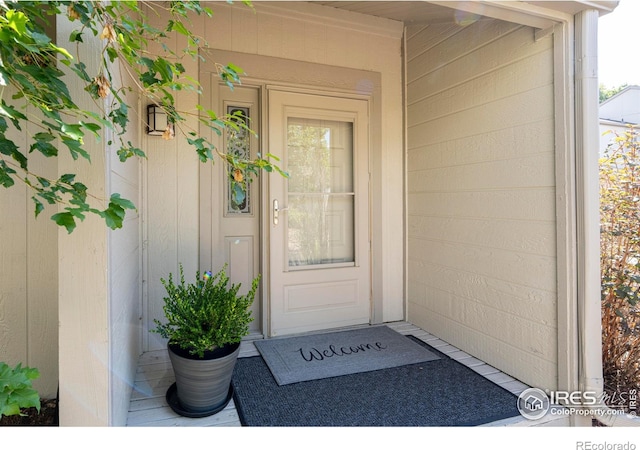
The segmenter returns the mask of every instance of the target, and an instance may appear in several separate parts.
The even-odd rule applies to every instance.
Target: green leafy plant
[[[21,408],[25,408],[36,407],[40,412],[40,398],[38,393],[32,386],[32,380],[38,378],[40,374],[36,368],[22,367],[20,363],[13,369],[4,362],[0,362],[0,417],[21,414]]]
[[[248,325],[253,320],[249,308],[253,301],[259,285],[260,276],[254,279],[250,290],[244,295],[237,295],[241,284],[229,284],[229,278],[225,272],[227,265],[214,275],[206,271],[202,278],[200,272],[196,272],[196,279],[194,283],[186,283],[182,265],[180,265],[180,284],[175,284],[171,273],[168,280],[160,279],[167,292],[163,309],[168,322],[164,324],[155,319],[157,327],[153,330],[176,345],[202,358],[205,352],[228,344],[240,342],[242,338],[248,334]]]
[[[601,272],[602,327],[603,335],[603,366],[605,389],[613,397],[616,392],[627,392],[640,387],[640,134],[638,129],[632,126],[623,133],[617,134],[600,160]]]
[[[176,108],[175,94],[187,90],[201,92],[201,85],[185,71],[184,59],[202,59],[198,49],[208,46],[205,40],[191,32],[190,18],[199,15],[212,17],[212,10],[196,1],[143,2],[131,1],[0,1],[0,187],[9,188],[20,182],[30,188],[36,217],[50,204],[57,210],[50,218],[71,233],[86,214],[94,214],[105,220],[107,226],[113,229],[121,228],[127,210],[136,208],[132,202],[115,193],[107,199],[93,195],[75,173],[67,173],[54,180],[34,172],[28,161],[34,152],[54,160],[65,151],[76,161],[91,161],[92,156],[85,145],[89,139],[99,140],[109,136],[107,144],[115,148],[120,160],[146,156],[137,143],[129,141],[127,131],[136,106],[127,93],[134,92],[157,104],[167,115],[169,123],[162,138],[172,139],[178,131],[194,149],[202,162],[213,162],[217,156],[239,176],[231,182],[245,183],[259,170],[283,172],[269,161],[271,155],[259,156],[253,160],[245,160],[226,153],[186,124],[189,116],[195,116],[201,125],[220,136],[227,127],[234,129],[245,126],[227,115],[220,115],[199,105],[182,112]],[[231,88],[241,82],[242,69],[232,64],[216,64],[220,79]],[[56,19],[65,16],[74,26],[65,42],[56,42],[52,32]],[[90,40],[101,40],[102,50],[91,54],[92,61],[82,60],[79,49]],[[167,21],[160,27],[151,25],[150,15],[166,15]],[[172,49],[172,38],[179,35],[186,41],[185,49]],[[159,43],[159,51],[151,51],[150,43]],[[87,103],[93,104],[92,110],[78,106]],[[252,8],[251,1],[244,0],[244,4]]]

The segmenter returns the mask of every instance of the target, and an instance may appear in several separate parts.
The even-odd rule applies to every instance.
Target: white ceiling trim
[[[390,19],[372,16],[355,12],[322,6],[307,2],[292,1],[275,3],[269,2],[253,1],[254,7],[259,14],[267,14],[301,20],[313,23],[338,27],[386,37],[401,38],[403,34],[404,26],[402,22]]]
[[[568,22],[574,20],[572,15],[555,10],[534,5],[519,1],[505,1],[487,0],[482,2],[476,1],[428,1],[430,3],[496,19],[520,24],[540,29],[545,29],[561,22]]]

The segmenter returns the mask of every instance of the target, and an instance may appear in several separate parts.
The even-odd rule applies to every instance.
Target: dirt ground
[[[25,416],[3,416],[0,420],[0,426],[59,426],[59,422],[57,404],[57,400],[41,400],[40,414],[36,408],[27,408],[22,411]]]

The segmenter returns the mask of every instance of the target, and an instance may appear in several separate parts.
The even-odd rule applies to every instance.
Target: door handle
[[[279,204],[277,199],[276,199],[274,200],[273,201],[273,223],[274,225],[278,225],[279,219],[279,212],[288,210],[288,207],[279,208]]]

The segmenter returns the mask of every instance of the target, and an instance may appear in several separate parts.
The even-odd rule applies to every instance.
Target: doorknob
[[[274,225],[278,225],[279,219],[279,212],[288,210],[288,207],[280,208],[279,205],[277,198],[273,201],[273,223]]]

